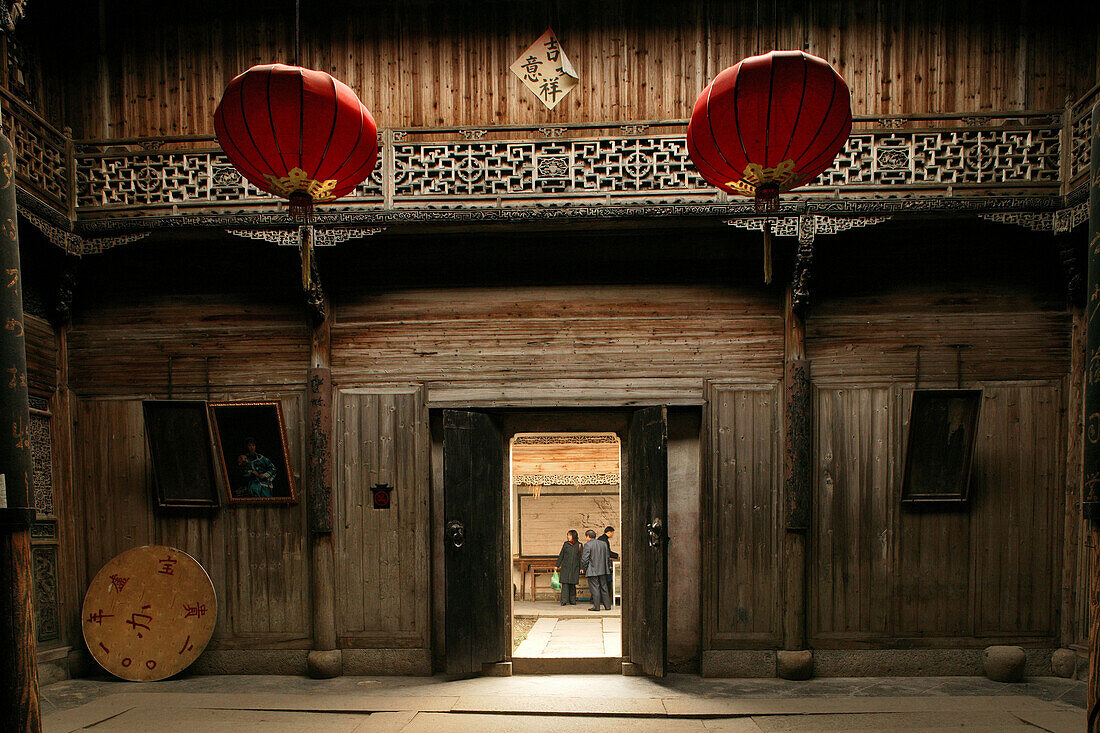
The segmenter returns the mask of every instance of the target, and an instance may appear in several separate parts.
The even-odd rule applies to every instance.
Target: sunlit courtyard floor
[[[289,676],[197,676],[143,684],[101,679],[68,680],[42,688],[45,731],[181,731],[388,731],[445,733],[451,731],[548,731],[593,730],[638,733],[645,731],[851,731],[886,730],[1073,731],[1083,730],[1085,683],[1055,678],[1034,678],[1018,684],[1001,684],[974,677],[905,678],[823,678],[794,683],[775,679],[717,680],[676,674],[662,680],[614,675],[532,675],[448,681],[441,677],[343,677],[325,681]]]

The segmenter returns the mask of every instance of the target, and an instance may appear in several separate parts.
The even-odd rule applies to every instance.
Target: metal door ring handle
[[[453,520],[446,525],[446,534],[455,550],[463,547],[465,539],[465,532],[463,524],[457,520]]]
[[[651,548],[655,548],[659,547],[663,536],[663,524],[660,518],[655,518],[645,526],[649,537],[648,543]]]

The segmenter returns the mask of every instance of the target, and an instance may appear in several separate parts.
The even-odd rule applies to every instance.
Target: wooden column
[[[785,344],[784,367],[784,505],[785,509],[784,556],[784,572],[783,637],[785,650],[806,649],[806,569],[807,534],[811,524],[812,504],[811,486],[812,478],[812,443],[810,413],[811,398],[809,364],[805,354],[805,328],[800,310],[795,308],[793,288],[788,288],[784,300],[784,326]]]
[[[1088,731],[1100,732],[1100,525],[1100,403],[1100,369],[1094,370],[1092,366],[1094,361],[1100,362],[1100,319],[1096,318],[1100,305],[1100,101],[1093,106],[1091,119],[1092,131],[1091,140],[1089,224],[1087,301],[1086,305],[1085,414],[1083,465],[1084,478],[1083,505],[1088,528],[1088,544],[1090,549],[1089,632],[1089,673],[1087,693],[1088,719]]]
[[[1062,648],[1070,648],[1076,643],[1082,630],[1077,628],[1077,610],[1081,591],[1079,587],[1081,571],[1079,552],[1083,530],[1081,508],[1082,495],[1083,409],[1086,345],[1084,312],[1079,304],[1071,303],[1072,324],[1071,341],[1071,368],[1066,398],[1066,425],[1067,431],[1063,551],[1063,568],[1060,636]]]
[[[333,426],[331,402],[332,388],[330,365],[331,348],[330,343],[331,307],[321,288],[317,266],[312,251],[312,227],[302,227],[300,231],[304,267],[307,274],[303,281],[312,329],[310,366],[307,377],[307,409],[309,460],[307,503],[312,552],[311,588],[314,644],[307,663],[309,675],[318,678],[334,677],[342,673],[342,656],[336,647],[334,555],[332,504],[332,448]]]
[[[24,340],[14,167],[15,155],[8,138],[0,135],[0,277],[4,286],[0,289],[0,472],[5,482],[0,490],[0,582],[0,731],[41,731],[33,607],[33,592],[30,526],[34,518],[32,487],[33,464],[30,448],[27,370]]]

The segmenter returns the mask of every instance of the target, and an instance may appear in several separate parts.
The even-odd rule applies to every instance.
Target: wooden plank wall
[[[744,57],[774,48],[800,48],[828,59],[845,76],[853,92],[853,111],[859,114],[1062,108],[1067,95],[1077,98],[1096,83],[1098,25],[1096,12],[1052,9],[1036,0],[1002,2],[994,14],[979,0],[920,2],[837,0],[809,3],[791,0],[762,3],[759,19],[754,4],[703,0],[680,3],[564,0],[552,3],[414,1],[398,3],[375,1],[366,3],[336,2],[302,6],[302,64],[330,72],[353,88],[383,126],[525,124],[686,118],[699,92],[717,72]],[[102,64],[95,3],[73,11],[67,27],[45,22],[25,26],[42,37],[50,118],[72,126],[78,138],[211,134],[213,111],[229,79],[254,64],[292,61],[293,14],[289,5],[202,2],[179,6],[170,4],[106,5]],[[580,84],[554,111],[546,111],[507,68],[550,23],[581,77]]]
[[[1066,439],[1065,392],[1070,366],[1071,315],[1040,249],[1016,250],[1003,229],[993,228],[981,236],[928,229],[929,246],[920,253],[872,253],[866,246],[886,233],[868,234],[859,251],[843,247],[823,252],[832,262],[821,275],[824,286],[806,323],[807,347],[814,385],[815,469],[814,522],[810,558],[809,631],[813,645],[985,645],[999,640],[1027,644],[1057,645],[1060,635],[1062,542],[1065,514]],[[920,387],[982,387],[984,396],[968,507],[915,510],[899,504],[909,408],[917,377],[917,345],[920,349]],[[936,249],[970,237],[1001,249],[997,265],[985,258],[978,243],[968,254]]]
[[[298,303],[236,292],[183,294],[174,292],[119,296],[98,292],[95,305],[80,309],[74,317],[70,341],[70,386],[82,396],[131,395],[168,396],[170,357],[172,386],[175,391],[204,391],[207,381],[220,391],[278,387],[292,388],[303,384],[309,353],[309,331]]]
[[[899,504],[911,386],[817,388],[815,402],[817,463],[813,544],[811,636],[816,645],[827,646],[888,640],[889,644],[938,645],[946,639],[972,638],[975,644],[994,643],[991,639],[1052,643],[1058,638],[1063,504],[1060,479],[1064,454],[1061,405],[1062,383],[1056,380],[1015,383],[969,383],[984,390],[980,429],[973,469],[969,507],[912,509]]]
[[[78,570],[77,586],[84,588],[106,560],[127,549],[152,542],[175,546],[194,556],[209,572],[219,600],[218,619],[211,648],[310,648],[312,635],[308,584],[309,568],[304,506],[224,506],[214,514],[159,514],[152,505],[152,471],[146,443],[140,398],[78,399],[74,415],[75,472],[79,495],[77,529],[83,540],[83,564]],[[280,398],[288,433],[289,456],[296,483],[302,479],[305,392],[214,392],[213,399]]]
[[[390,387],[338,392],[336,467],[334,471],[337,635],[339,647],[429,649],[429,558],[429,462],[430,438],[423,391],[415,387]],[[390,510],[373,509],[372,487],[380,483],[394,487]]]
[[[780,540],[780,492],[781,392],[778,384],[755,386],[709,382],[707,386],[704,453],[704,491],[700,524],[703,529],[702,588],[702,649],[772,648],[781,645]]]
[[[212,576],[220,603],[214,648],[309,648],[311,644],[310,572],[304,503],[292,506],[227,506],[212,513],[160,513],[152,506],[152,477],[140,400],[168,397],[169,361],[172,357],[171,396],[186,399],[237,400],[280,399],[287,429],[288,455],[296,484],[302,490],[304,465],[305,382],[309,361],[309,328],[296,295],[295,268],[279,269],[297,255],[243,243],[218,260],[210,252],[224,252],[224,243],[178,240],[90,258],[83,262],[73,321],[68,333],[69,387],[74,393],[73,426],[76,531],[83,545],[75,584],[81,593],[104,562],[127,548],[152,542],[174,545],[196,557]]]
[[[773,381],[781,371],[782,321],[773,295],[761,290],[739,290],[701,285],[605,286],[562,285],[538,287],[414,288],[366,293],[338,305],[332,335],[334,381],[351,386],[379,379],[427,383],[431,405],[462,404],[629,404],[640,399],[700,403],[703,378],[716,375]]]
[[[58,335],[46,319],[24,313],[24,332],[28,374],[28,387],[32,395],[48,398],[52,397],[57,385],[58,353]]]

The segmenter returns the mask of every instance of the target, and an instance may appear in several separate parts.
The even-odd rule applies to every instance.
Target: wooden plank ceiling
[[[620,468],[620,448],[618,436],[608,433],[565,434],[561,433],[523,433],[516,435],[512,442],[512,473],[516,484],[537,485],[568,485],[618,482]]]

